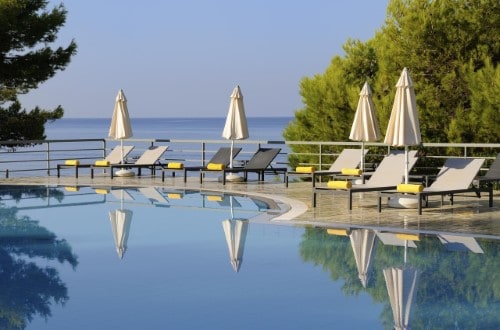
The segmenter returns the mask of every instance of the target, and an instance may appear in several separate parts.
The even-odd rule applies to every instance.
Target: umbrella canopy
[[[123,209],[118,209],[110,212],[109,211],[109,215],[117,253],[119,258],[122,259],[127,248],[127,245],[133,212],[129,210]]]
[[[351,130],[349,139],[362,142],[361,157],[361,170],[364,171],[364,142],[371,142],[379,140],[381,136],[380,130],[372,98],[372,92],[369,85],[366,81],[360,93],[360,97]]]
[[[395,323],[394,325],[395,329],[410,329],[410,320],[411,306],[415,295],[418,279],[418,271],[410,267],[403,266],[405,267],[391,267],[383,270],[385,280]]]
[[[396,94],[392,110],[385,137],[384,143],[393,146],[404,146],[406,155],[408,157],[408,146],[418,145],[422,142],[416,104],[416,100],[412,81],[407,68],[404,68],[396,85]],[[405,183],[408,183],[408,160],[405,161]]]
[[[123,156],[123,139],[127,139],[133,136],[127,105],[127,101],[122,89],[120,89],[116,98],[115,104],[108,136],[113,139],[120,140],[122,147],[122,163],[124,163]]]
[[[227,219],[222,222],[222,225],[225,233],[226,241],[228,246],[230,261],[233,268],[235,272],[238,272],[241,266],[243,260],[243,256],[246,237],[248,225],[248,220],[244,219]]]
[[[240,87],[237,85],[234,89],[231,95],[230,100],[230,104],[223,132],[222,137],[231,141],[230,169],[233,167],[233,154],[234,140],[240,140],[249,138],[248,126],[244,108],[243,100],[243,96],[241,92]]]
[[[355,258],[359,276],[359,278],[364,288],[366,288],[368,281],[368,277],[372,267],[376,248],[377,236],[375,231],[367,229],[357,229],[352,231],[349,235],[351,244]]]

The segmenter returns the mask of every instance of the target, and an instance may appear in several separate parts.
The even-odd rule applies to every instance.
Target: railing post
[[[206,150],[206,143],[204,142],[202,142],[202,157],[201,162],[202,160],[201,166],[204,166],[205,164],[205,160],[206,154],[205,156]]]
[[[50,176],[50,142],[47,142],[46,154],[47,158],[47,175]]]
[[[322,145],[320,142],[319,147],[319,170],[322,170]]]

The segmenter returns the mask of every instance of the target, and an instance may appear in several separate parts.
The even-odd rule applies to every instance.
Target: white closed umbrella
[[[405,183],[408,183],[409,170],[408,169],[408,146],[418,145],[422,143],[416,103],[416,99],[412,80],[410,76],[407,68],[404,68],[396,85],[396,93],[392,110],[385,137],[384,143],[393,146],[405,146]]]
[[[230,98],[230,102],[229,109],[226,119],[225,125],[223,130],[222,137],[231,141],[230,164],[230,168],[233,168],[233,156],[234,140],[241,140],[249,138],[248,126],[244,106],[243,99],[243,95],[238,84],[233,90]],[[240,178],[232,173],[228,175],[228,179],[233,180]]]
[[[418,278],[418,271],[410,267],[404,266],[402,267],[391,267],[383,270],[383,272],[394,319],[394,328],[399,330],[406,329],[410,329],[410,317],[412,304],[416,294]]]
[[[108,136],[113,139],[120,140],[121,146],[121,161],[124,165],[123,143],[123,139],[127,139],[133,136],[127,104],[127,100],[122,89],[120,89],[116,98],[115,104]],[[131,171],[127,171],[122,169],[115,174],[121,176],[129,176],[135,174]]]
[[[127,245],[130,229],[133,212],[129,210],[123,208],[123,199],[124,201],[123,189],[120,191],[122,192],[120,200],[121,201],[121,205],[120,209],[114,210],[109,212],[109,217],[111,225],[117,253],[119,258],[122,259],[127,249]]]
[[[229,254],[230,261],[234,271],[238,273],[243,261],[243,256],[247,232],[248,226],[248,219],[234,219],[233,202],[233,196],[230,196],[231,210],[231,219],[227,219],[222,222],[223,229],[225,234],[226,241],[228,246]]]
[[[368,278],[372,268],[376,249],[377,236],[375,231],[367,229],[356,229],[351,231],[349,235],[352,249],[354,254],[359,278],[364,288],[366,288],[369,278]]]
[[[360,93],[360,97],[358,103],[350,133],[349,139],[362,142],[361,157],[361,164],[360,168],[364,173],[364,142],[373,142],[379,140],[381,136],[379,125],[376,115],[375,107],[372,98],[372,92],[369,85],[366,81]]]

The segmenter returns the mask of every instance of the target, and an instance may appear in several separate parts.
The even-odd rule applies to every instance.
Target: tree
[[[500,58],[500,40],[499,36],[500,16],[500,2],[493,0],[391,0],[388,4],[385,22],[372,39],[365,42],[348,40],[344,46],[345,56],[335,56],[325,73],[301,80],[300,89],[305,107],[296,112],[295,118],[283,132],[286,140],[327,141],[347,141],[362,84],[367,80],[372,87],[374,103],[382,131],[386,127],[394,101],[395,85],[402,69],[406,67],[410,69],[415,88],[423,142],[474,142],[478,143],[497,142],[500,133],[498,91],[500,80],[498,65]],[[312,156],[299,156],[289,159],[292,166],[300,162],[309,160]],[[293,152],[302,153],[306,147],[299,145],[291,145]],[[324,126],[334,123],[338,126],[328,129]]]
[[[22,108],[17,98],[19,94],[26,94],[29,90],[37,88],[39,84],[54,76],[57,71],[64,70],[69,63],[72,56],[76,54],[77,44],[73,41],[66,47],[51,48],[50,45],[56,41],[58,31],[65,24],[67,12],[62,4],[49,11],[45,10],[49,1],[39,0],[0,0],[0,117],[2,121],[0,128],[0,139],[30,140],[44,139],[44,125],[47,121],[61,118],[65,112],[61,106],[53,110],[45,110],[37,107],[29,112]]]

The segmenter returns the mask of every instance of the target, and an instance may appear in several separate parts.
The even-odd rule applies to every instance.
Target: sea
[[[226,117],[212,117],[208,118],[131,118],[131,123],[133,134],[133,138],[142,139],[164,139],[213,140],[222,139],[222,133],[225,123]],[[46,124],[46,139],[52,139],[107,138],[111,119],[109,118],[63,118]],[[249,140],[265,140],[280,141],[284,140],[282,133],[293,117],[247,117],[249,132]]]

